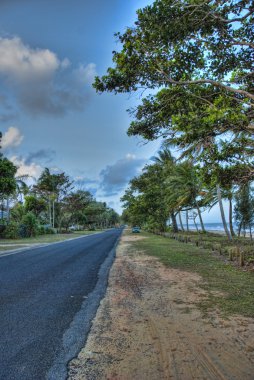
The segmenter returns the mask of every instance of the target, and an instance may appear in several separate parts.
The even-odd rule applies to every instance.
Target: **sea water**
[[[224,232],[224,228],[222,223],[216,222],[218,223],[204,223],[204,226],[207,231],[213,231]],[[189,223],[189,229],[192,230],[196,230],[195,224]],[[236,232],[237,230],[237,226],[234,222],[233,224],[233,227]],[[201,230],[201,226],[198,222],[197,225],[197,226],[199,230]],[[186,230],[186,224],[183,224],[183,225]],[[229,226],[228,224],[228,228],[229,230]]]

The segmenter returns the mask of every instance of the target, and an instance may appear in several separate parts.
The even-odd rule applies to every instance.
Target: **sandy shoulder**
[[[140,252],[130,253],[130,242],[141,237],[124,235],[118,247],[116,259],[110,273],[109,284],[106,295],[102,301],[95,318],[86,344],[77,358],[72,361],[69,366],[69,380],[100,380],[104,379],[125,380],[152,380],[177,379],[184,380],[195,379],[253,380],[254,366],[254,320],[249,318],[235,317],[225,320],[220,317],[218,312],[204,319],[196,306],[196,302],[207,295],[200,287],[201,278],[195,274],[165,267],[154,258],[146,256]]]

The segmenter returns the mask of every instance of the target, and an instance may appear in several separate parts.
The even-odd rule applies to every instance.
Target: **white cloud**
[[[77,81],[83,84],[89,83],[87,84],[92,84],[96,75],[96,66],[94,63],[90,63],[85,66],[86,65],[81,64],[78,69],[75,69],[73,73]]]
[[[25,44],[19,37],[5,38],[0,38],[0,79],[17,101],[18,104],[28,113],[33,115],[46,115],[61,116],[70,111],[82,111],[91,95],[91,85],[96,74],[96,67],[94,63],[90,63],[86,65],[80,64],[78,68],[72,70],[71,63],[68,58],[60,60],[56,54],[48,49],[33,48]]]
[[[32,178],[38,178],[42,172],[43,171],[43,167],[38,164],[32,162],[31,164],[26,164],[25,159],[21,157],[16,156],[12,156],[11,158],[10,156],[10,162],[11,160],[16,167],[17,165],[18,170],[17,171],[17,176],[22,176],[27,175]]]
[[[10,80],[17,80],[23,82],[46,79],[51,77],[60,66],[60,62],[55,53],[54,53],[47,49],[34,49],[24,44],[19,37],[15,37],[11,38],[0,38],[0,72]]]
[[[71,66],[71,63],[69,59],[68,58],[64,58],[64,59],[61,63],[61,68],[64,69],[65,69]]]
[[[132,160],[136,158],[136,155],[129,153],[126,154],[126,159],[128,160]]]
[[[3,134],[2,141],[2,148],[4,149],[8,149],[19,146],[20,145],[22,141],[24,136],[22,135],[20,130],[16,127],[12,126]]]

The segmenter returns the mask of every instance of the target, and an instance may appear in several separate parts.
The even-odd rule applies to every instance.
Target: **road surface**
[[[44,247],[26,250],[15,254],[8,254],[0,256],[0,380],[42,380],[46,379],[61,380],[66,378],[66,367],[69,360],[76,355],[84,343],[85,334],[89,331],[91,320],[94,316],[100,300],[105,291],[108,272],[113,260],[115,246],[122,231],[119,228],[105,232],[55,244]]]

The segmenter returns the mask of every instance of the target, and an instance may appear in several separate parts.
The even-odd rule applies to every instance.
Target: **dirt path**
[[[111,270],[108,290],[106,296],[102,302],[95,319],[86,345],[77,358],[70,363],[69,380],[132,380],[201,379],[254,380],[254,320],[241,317],[235,317],[225,320],[220,317],[218,312],[204,318],[196,305],[200,298],[207,296],[199,286],[201,279],[198,275],[164,267],[155,258],[149,257],[141,253],[130,254],[130,246],[131,240],[141,238],[138,236],[123,236],[117,252],[117,258]]]

